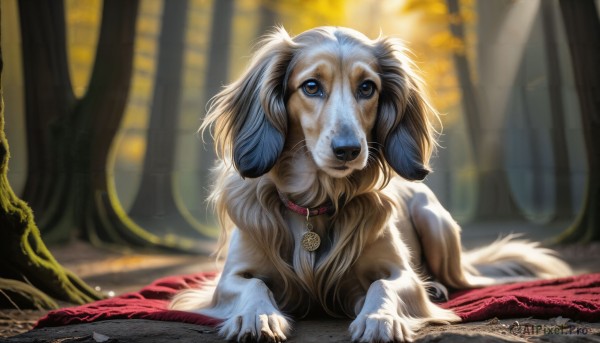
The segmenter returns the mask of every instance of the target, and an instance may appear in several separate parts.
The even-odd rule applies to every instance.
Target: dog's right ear
[[[218,156],[222,158],[233,160],[234,166],[242,177],[255,178],[267,173],[275,164],[283,149],[287,130],[287,114],[285,106],[285,79],[289,63],[293,55],[291,38],[282,28],[263,40],[262,46],[255,54],[246,72],[236,81],[229,85],[212,99],[209,112],[200,130],[212,127]]]

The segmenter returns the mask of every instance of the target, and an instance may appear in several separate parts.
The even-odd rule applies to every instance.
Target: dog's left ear
[[[434,129],[430,122],[430,117],[437,117],[437,113],[426,99],[423,90],[422,82],[413,70],[412,63],[405,54],[405,50],[401,43],[389,38],[381,38],[375,46],[375,53],[379,63],[382,82],[382,88],[379,99],[378,115],[374,130],[375,139],[379,143],[386,161],[399,175],[408,180],[422,180],[430,173],[429,160],[435,145]]]

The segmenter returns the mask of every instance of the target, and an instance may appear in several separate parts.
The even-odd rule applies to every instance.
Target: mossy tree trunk
[[[14,194],[7,177],[9,157],[9,146],[4,131],[4,111],[1,81],[0,84],[0,233],[3,237],[0,241],[0,308],[16,307],[21,308],[53,308],[57,307],[54,299],[80,304],[99,299],[99,295],[76,276],[64,268],[55,260],[42,241],[39,231],[35,223],[31,208]],[[1,47],[0,49],[0,80],[3,66]]]
[[[561,11],[569,46],[571,56],[575,82],[580,105],[588,171],[587,187],[584,202],[576,221],[556,240],[561,243],[600,241],[600,100],[600,23],[595,0],[560,0]]]

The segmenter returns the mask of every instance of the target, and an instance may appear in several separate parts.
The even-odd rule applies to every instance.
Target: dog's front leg
[[[377,275],[381,277],[370,283],[363,301],[356,304],[357,317],[349,327],[353,342],[395,342],[412,341],[415,331],[428,323],[446,323],[459,321],[461,319],[450,311],[440,308],[430,301],[423,283],[412,269],[408,263],[408,250],[393,232],[390,237],[384,237],[367,249],[357,262],[356,274],[363,278],[362,284],[368,284],[367,275]]]
[[[356,318],[350,326],[350,331],[353,341],[358,342],[399,342],[412,340],[413,334],[415,329],[407,309],[406,302],[422,301],[418,299],[424,297],[419,294],[420,290],[408,274],[404,273],[393,279],[382,279],[374,281],[370,286],[365,297],[363,306]]]
[[[263,280],[257,276],[264,275],[271,271],[262,270],[268,265],[259,252],[254,250],[248,240],[243,239],[243,234],[235,230],[232,235],[227,261],[215,292],[212,307],[203,311],[204,314],[224,319],[219,332],[224,337],[229,340],[235,340],[239,342],[254,341],[280,342],[285,341],[290,327],[289,321],[285,317],[278,309],[272,293]]]

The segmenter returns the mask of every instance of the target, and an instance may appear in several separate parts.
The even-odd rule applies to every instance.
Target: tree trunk
[[[215,232],[209,227],[198,223],[183,205],[174,189],[175,185],[174,164],[180,112],[180,101],[185,45],[187,0],[164,2],[156,77],[147,141],[142,178],[137,195],[130,211],[131,218],[138,224],[154,234],[161,237],[174,234],[192,239],[214,240]],[[211,253],[212,249],[203,253]]]
[[[71,147],[70,155],[74,172],[70,205],[78,210],[74,211],[76,226],[81,229],[84,238],[94,243],[108,242],[128,244],[127,235],[122,228],[107,221],[99,224],[98,211],[104,210],[113,211],[103,208],[103,200],[107,193],[109,178],[107,171],[108,152],[116,131],[124,112],[133,68],[133,45],[138,4],[137,0],[128,1],[106,0],[103,6],[101,27],[96,54],[87,92],[68,116],[73,129],[74,141]]]
[[[567,141],[565,131],[565,115],[563,109],[563,98],[561,90],[562,81],[558,53],[558,48],[556,44],[556,29],[554,23],[554,18],[553,3],[548,1],[541,1],[542,17],[542,22],[544,33],[547,62],[548,87],[552,122],[551,137],[554,156],[555,198],[555,202],[554,221],[560,221],[572,218],[572,212],[573,208],[571,198],[570,171],[570,165],[567,148]]]
[[[520,85],[518,94],[521,98],[524,115],[524,127],[527,131],[527,147],[522,148],[528,150],[528,159],[530,163],[528,172],[536,176],[541,176],[544,172],[544,168],[542,165],[542,148],[539,143],[540,139],[540,135],[536,125],[537,121],[534,114],[535,112],[528,103],[528,91],[526,86],[527,82],[526,71],[521,63],[521,70],[517,82]],[[530,182],[531,200],[530,209],[533,217],[538,216],[543,210],[544,192],[543,188],[544,186],[542,177],[533,177]]]
[[[94,65],[86,94],[79,100],[74,99],[66,67],[63,6],[61,1],[42,2],[49,7],[42,12],[37,1],[25,0],[21,4],[22,28],[26,33],[23,37],[30,37],[23,45],[28,49],[24,54],[29,60],[25,63],[28,85],[27,106],[33,113],[27,116],[28,136],[36,136],[39,131],[46,141],[32,140],[30,146],[34,151],[31,158],[42,161],[34,162],[29,189],[33,199],[43,198],[35,203],[41,207],[36,211],[49,213],[43,222],[47,227],[50,237],[65,240],[77,234],[96,245],[114,244],[129,246],[173,250],[196,251],[194,243],[186,239],[171,236],[160,237],[149,232],[132,221],[123,210],[117,197],[109,164],[109,156],[111,145],[124,113],[132,75],[134,43],[138,4],[139,0],[104,0],[101,28]],[[38,104],[38,96],[48,103]],[[44,21],[41,31],[35,26]],[[57,16],[43,15],[46,10]],[[50,191],[38,185],[48,184]],[[42,77],[41,85],[37,85],[38,76]],[[51,194],[42,198],[36,194]],[[36,168],[43,168],[42,172],[36,172]]]
[[[70,192],[68,181],[70,177],[67,158],[70,134],[65,118],[66,114],[71,111],[76,101],[71,84],[66,54],[64,5],[62,0],[48,1],[20,0],[19,4],[22,44],[25,91],[28,163],[26,184],[24,190],[23,197],[36,213],[38,223],[46,239],[53,241],[66,240],[69,236],[70,225],[61,226],[57,224],[65,214],[63,210],[66,195]]]
[[[234,6],[234,0],[221,0],[214,2],[211,31],[210,36],[210,44],[204,86],[204,103],[208,103],[212,97],[216,95],[228,81],[229,71],[230,49],[232,25]],[[213,141],[211,137],[207,137],[204,149],[201,149],[201,155],[199,159],[199,176],[202,181],[203,187],[199,190],[201,199],[207,199],[209,195],[211,177],[210,170],[214,165],[216,158]]]
[[[234,0],[222,0],[214,3],[213,14],[213,19],[210,37],[210,45],[208,59],[208,66],[205,79],[205,100],[208,100],[221,90],[228,78],[229,69],[230,49],[232,24],[234,5]]]
[[[462,103],[469,140],[477,169],[476,181],[478,186],[474,219],[479,220],[488,220],[507,219],[521,216],[520,212],[513,198],[508,181],[507,175],[503,169],[501,143],[492,139],[487,135],[481,122],[483,118],[480,102],[481,98],[471,78],[471,73],[469,63],[464,53],[454,52],[453,57],[457,75],[462,92]],[[450,30],[453,36],[465,42],[464,27],[459,10],[459,0],[447,0],[448,10],[451,17]]]
[[[100,298],[98,294],[68,270],[64,269],[53,257],[44,244],[34,220],[31,208],[14,194],[7,177],[9,157],[9,148],[4,131],[4,109],[2,95],[2,87],[0,81],[0,230],[2,234],[0,246],[0,290],[6,296],[0,297],[0,308],[16,307],[21,308],[57,308],[56,304],[51,298],[79,304],[89,302]],[[0,80],[3,66],[1,48],[0,49]]]
[[[259,15],[260,15],[257,36],[261,36],[267,32],[273,29],[277,18],[277,14],[273,7],[276,5],[270,0],[262,0],[261,3]]]
[[[83,231],[84,238],[98,245],[109,243],[143,248],[194,251],[202,248],[200,244],[195,244],[185,238],[174,236],[161,237],[149,232],[132,221],[122,209],[117,197],[113,177],[108,170],[110,148],[124,113],[133,69],[133,59],[135,31],[138,5],[139,1],[105,0],[97,52],[88,90],[71,115],[76,130],[72,156],[76,170],[73,204],[80,206],[81,210],[77,212],[76,222]]]
[[[580,241],[586,242],[600,240],[600,101],[600,22],[595,2],[594,0],[560,0],[560,5],[571,56],[575,82],[580,105],[584,138],[588,168],[587,190],[582,208],[575,222],[562,234],[557,238],[558,242],[565,243]]]

